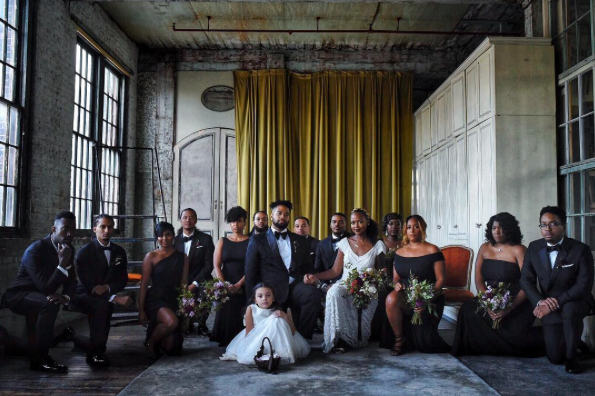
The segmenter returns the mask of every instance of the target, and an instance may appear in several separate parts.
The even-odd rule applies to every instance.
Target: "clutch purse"
[[[267,373],[276,374],[278,373],[278,369],[280,362],[280,356],[276,354],[273,349],[271,341],[268,337],[264,337],[259,351],[257,353],[254,358],[255,363],[259,370]],[[266,355],[264,354],[265,339],[269,344],[270,354]]]

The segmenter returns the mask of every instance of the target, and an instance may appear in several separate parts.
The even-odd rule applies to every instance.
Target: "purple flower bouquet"
[[[476,313],[481,312],[485,315],[489,311],[497,312],[500,310],[506,309],[512,305],[512,297],[508,289],[509,285],[500,282],[497,287],[493,288],[490,285],[485,292],[479,291],[477,295],[478,305]],[[500,329],[500,319],[493,320],[492,329]]]

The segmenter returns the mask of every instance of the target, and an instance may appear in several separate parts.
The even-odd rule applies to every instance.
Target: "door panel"
[[[477,64],[475,61],[466,71],[466,113],[467,129],[470,129],[478,123],[478,116],[477,77]]]
[[[493,51],[491,48],[478,58],[477,64],[478,84],[478,122],[480,123],[492,116],[492,91],[491,87],[492,81],[492,57]]]
[[[452,131],[455,137],[466,131],[466,113],[465,90],[465,73],[463,72],[453,80],[451,88],[451,95],[452,99],[451,103],[452,107]]]

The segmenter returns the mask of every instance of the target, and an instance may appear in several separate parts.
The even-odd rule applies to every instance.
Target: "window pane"
[[[16,192],[14,188],[8,187],[6,189],[6,199],[5,222],[5,226],[11,227],[15,227],[15,219],[16,211],[15,213],[16,201]]]
[[[16,31],[11,28],[7,28],[6,52],[6,61],[11,65],[16,67],[17,47],[17,38]]]
[[[13,26],[17,26],[18,14],[18,0],[9,0],[8,9],[8,19],[9,23]]]
[[[583,125],[583,160],[589,159],[595,157],[595,135],[594,116],[590,115],[582,119]]]
[[[592,169],[585,171],[585,184],[586,182],[585,191],[585,213],[595,213],[595,169]]]
[[[8,160],[8,165],[7,184],[14,186],[16,186],[17,177],[18,169],[18,152],[16,148],[10,147],[8,151],[9,151]]]
[[[567,26],[574,22],[577,18],[576,6],[575,5],[575,0],[566,0],[566,8],[567,6],[566,13],[566,17],[567,15],[566,22]]]
[[[575,121],[569,124],[568,127],[569,159],[569,163],[577,162],[580,161],[580,142],[579,127],[579,123]]]
[[[5,142],[7,141],[8,133],[8,106],[0,101],[0,142]]]
[[[4,177],[5,162],[6,146],[0,144],[0,183],[4,183],[5,178]]]
[[[591,19],[590,15],[588,15],[581,19],[578,23],[578,62],[582,61],[589,57],[592,53],[591,30]]]
[[[574,25],[569,26],[566,32],[566,39],[567,47],[566,47],[568,59],[568,68],[571,68],[578,63],[577,32],[577,24],[572,24]]]
[[[15,73],[13,68],[8,66],[5,67],[4,90],[4,96],[7,100],[12,101],[14,100],[14,91]]]
[[[571,120],[577,118],[579,115],[579,97],[578,78],[576,78],[570,81],[569,81],[567,85],[568,89],[568,119]]]
[[[6,25],[2,22],[0,22],[0,58],[1,60],[5,60],[5,54],[4,50],[5,42],[5,31]]]
[[[566,25],[566,8],[565,6],[566,0],[552,0],[551,4],[552,14],[552,27],[553,33],[552,31],[553,36],[554,36],[561,32],[565,29]]]
[[[576,214],[581,213],[581,191],[580,172],[576,172],[569,175],[569,183],[570,181],[569,192],[570,195],[569,200],[569,205],[570,203],[569,212],[571,214]]]
[[[585,236],[583,240],[585,244],[589,245],[592,251],[595,250],[595,217],[591,216],[585,216],[584,219],[584,225],[585,229],[584,230]]]
[[[11,107],[10,110],[10,134],[9,143],[15,145],[19,145],[20,141],[20,133],[19,135],[20,127],[20,113],[17,108]]]
[[[4,226],[4,214],[5,210],[4,201],[4,194],[5,188],[1,186],[0,187],[0,226]]]
[[[576,3],[577,15],[579,18],[583,16],[586,13],[590,11],[590,4],[591,0],[576,0]]]
[[[566,121],[566,94],[565,96],[566,90],[565,85],[557,87],[557,124],[560,125],[564,124]]]
[[[560,36],[553,41],[555,52],[555,61],[556,73],[559,74],[565,71],[567,68],[568,63],[567,59],[566,40],[566,36],[564,32]]]
[[[567,224],[568,235],[573,238],[579,240],[581,240],[581,218],[582,217],[579,216],[575,217],[568,217],[568,226]]]
[[[589,71],[581,75],[581,106],[582,104],[581,115],[589,113],[593,111],[593,71],[589,69]]]

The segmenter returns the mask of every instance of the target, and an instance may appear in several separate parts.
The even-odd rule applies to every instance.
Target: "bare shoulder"
[[[527,250],[527,247],[521,244],[517,244],[519,245],[514,245],[512,248],[515,255],[522,255],[524,256]]]
[[[433,244],[429,243],[428,243],[426,248],[426,252],[427,254],[431,254],[435,253],[440,252],[440,251],[439,247]]]

